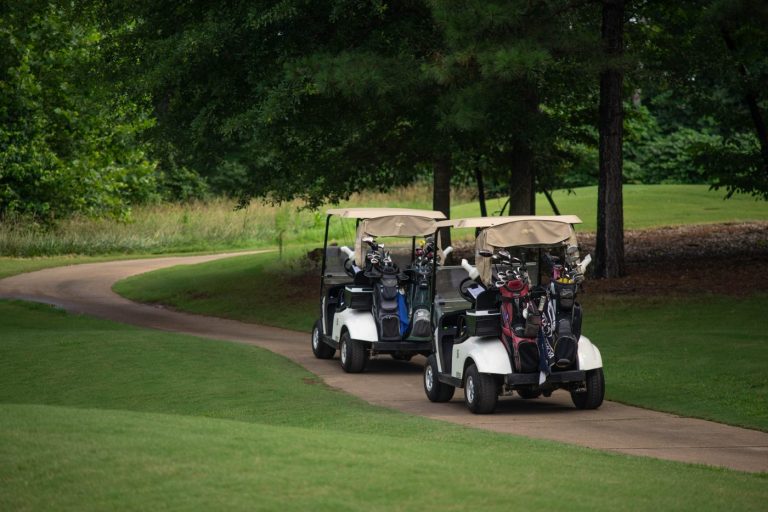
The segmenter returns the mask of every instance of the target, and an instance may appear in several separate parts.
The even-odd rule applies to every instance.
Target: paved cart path
[[[43,270],[0,280],[0,297],[22,299],[53,304],[72,312],[87,314],[140,326],[256,345],[287,357],[324,379],[329,385],[343,390],[372,403],[431,418],[504,433],[554,440],[604,450],[719,466],[754,472],[768,472],[768,433],[642,409],[607,401],[597,411],[580,411],[573,408],[569,394],[561,391],[546,399],[528,400],[509,398],[500,400],[496,415],[473,415],[465,408],[461,391],[450,403],[436,404],[427,401],[422,388],[421,357],[409,363],[395,361],[387,357],[372,360],[365,374],[344,374],[337,360],[317,360],[311,354],[309,334],[229,320],[189,314],[132,302],[110,291],[114,282],[129,276],[173,265],[200,263],[236,254],[213,255],[132,260],[76,265]]]

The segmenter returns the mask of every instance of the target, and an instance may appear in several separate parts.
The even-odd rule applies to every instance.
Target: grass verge
[[[763,312],[768,308],[768,296],[762,295],[739,299],[713,296],[687,300],[664,300],[659,298],[624,300],[597,300],[589,295],[582,295],[585,302],[584,333],[592,339],[602,351],[607,379],[607,398],[621,402],[768,431],[768,381],[763,370],[768,364],[768,337],[761,325]],[[194,266],[175,267],[133,277],[115,284],[115,291],[134,300],[166,304],[195,313],[233,318],[244,321],[308,331],[317,317],[318,291],[295,277],[296,270],[286,270],[274,253],[222,260]]]
[[[0,301],[0,326],[4,335],[0,344],[0,508],[4,510],[41,509],[72,510],[136,509],[359,510],[464,510],[468,507],[507,511],[511,500],[528,510],[567,502],[572,510],[761,510],[768,496],[766,476],[600,452],[581,448],[490,433],[409,416],[374,406],[328,388],[307,372],[283,358],[257,348],[151,331],[69,314],[44,306]]]
[[[79,264],[132,259],[138,259],[158,257],[158,254],[151,254],[141,253],[139,254],[112,254],[96,256],[72,255],[45,256],[39,257],[22,258],[0,257],[0,279],[22,273],[31,272],[48,268],[66,266]],[[210,254],[211,250],[201,252],[167,253],[162,256],[174,256],[178,255],[191,256],[201,254]]]
[[[669,299],[658,298],[598,300],[586,294],[584,332],[600,348],[605,365],[608,399],[648,408],[768,431],[768,380],[764,370],[768,364],[768,336],[763,326],[763,316],[768,306],[768,296],[762,295],[740,298],[711,296],[694,299]]]
[[[215,261],[204,265],[180,266],[131,277],[115,284],[113,288],[116,292],[130,299],[146,303],[161,303],[186,311],[305,331],[310,331],[319,313],[319,286],[315,280],[308,282],[304,279],[307,269],[298,267],[297,259],[301,251],[295,247],[284,254],[284,261],[275,253],[262,254],[257,257],[244,256]]]

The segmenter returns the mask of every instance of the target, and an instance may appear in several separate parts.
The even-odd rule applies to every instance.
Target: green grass
[[[768,431],[768,380],[764,370],[768,365],[768,337],[761,323],[768,308],[768,296],[756,296],[742,299],[709,297],[687,300],[640,299],[629,301],[590,301],[590,295],[584,295],[585,305],[584,333],[595,341],[603,353],[608,382],[607,395],[609,399]],[[296,274],[296,269],[286,270],[273,253],[233,258],[192,266],[175,267],[133,277],[116,284],[115,291],[134,300],[167,304],[190,312],[233,318],[243,321],[309,331],[317,315],[318,293],[314,280],[311,284],[289,276]]]
[[[634,229],[676,225],[714,223],[759,220],[768,220],[768,201],[758,201],[747,195],[736,195],[727,201],[723,199],[724,195],[723,191],[710,191],[706,185],[625,185],[623,189],[624,207],[624,224],[626,229]],[[595,231],[596,224],[597,187],[575,188],[571,193],[565,190],[553,191],[553,198],[561,213],[579,215],[583,222],[578,228],[581,231]],[[452,211],[453,218],[480,216],[479,204],[474,202],[457,206]],[[552,215],[552,209],[543,194],[538,194],[536,200],[538,215]],[[488,200],[489,213],[500,210],[506,198]]]
[[[285,252],[285,260],[280,260],[277,253],[262,254],[257,257],[242,256],[210,262],[203,265],[179,266],[131,277],[115,284],[113,288],[117,293],[140,302],[166,304],[186,311],[299,330],[310,331],[319,313],[319,280],[306,281],[292,276],[303,276],[307,269],[299,268],[296,257],[302,252],[298,248]]]
[[[768,334],[765,329],[765,312],[768,308],[768,295],[756,295],[745,298],[719,297],[712,296],[695,299],[677,299],[587,300],[585,305],[584,333],[600,347],[605,366],[608,398],[634,405],[768,431],[768,377],[765,370],[768,366]]]
[[[0,510],[224,509],[263,510],[508,510],[512,499],[517,509],[534,510],[568,502],[568,510],[761,510],[768,497],[767,476],[599,452],[571,446],[495,434],[409,416],[373,406],[323,385],[311,374],[283,358],[253,347],[140,329],[85,317],[74,316],[43,306],[0,301]]]

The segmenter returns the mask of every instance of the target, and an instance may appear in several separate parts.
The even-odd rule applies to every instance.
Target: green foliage
[[[6,218],[18,216],[29,217],[47,223],[76,212],[94,216],[125,216],[131,204],[148,200],[154,192],[154,164],[146,157],[145,148],[138,140],[139,134],[153,124],[140,102],[113,90],[100,79],[100,48],[104,35],[92,24],[72,19],[71,13],[52,4],[12,2],[11,8],[0,11],[0,216]]]
[[[635,106],[626,105],[625,130],[625,160],[624,175],[626,183],[647,184],[657,184],[662,183],[677,184],[705,183],[708,176],[697,157],[701,147],[717,143],[719,139],[712,128],[697,129],[681,125],[669,127],[665,130],[660,126],[657,118],[653,116],[647,107],[641,105]]]
[[[758,140],[755,120],[749,109],[747,98],[752,96],[757,112],[768,123],[768,89],[765,85],[768,74],[768,4],[759,0],[699,1],[687,0],[673,3],[653,2],[638,3],[637,19],[643,23],[633,23],[628,26],[631,43],[641,56],[644,65],[633,80],[649,99],[648,108],[654,113],[665,133],[683,129],[679,140],[662,142],[658,152],[668,153],[679,143],[685,145],[687,150],[682,165],[687,166],[689,157],[708,182],[729,192],[747,192],[764,199],[768,198],[768,146],[762,148]]]
[[[768,168],[765,161],[761,156],[761,149],[754,134],[745,132],[738,132],[727,138],[716,138],[700,142],[694,149],[695,161],[701,165],[706,171],[711,180],[714,189],[726,188],[728,199],[736,193],[749,193],[768,201]]]

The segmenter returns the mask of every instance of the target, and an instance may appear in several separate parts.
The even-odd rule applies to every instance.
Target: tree
[[[724,188],[729,196],[737,192],[751,193],[757,197],[768,198],[768,148],[765,125],[765,115],[768,105],[768,5],[759,0],[685,0],[671,4],[644,2],[637,6],[637,22],[629,25],[630,35],[643,63],[643,73],[639,74],[637,84],[642,88],[652,110],[664,124],[675,123],[690,130],[706,126],[708,137],[689,146],[696,164],[701,167],[708,181],[716,188]]]
[[[488,158],[492,164],[489,181],[505,183],[510,215],[535,213],[535,191],[552,186],[555,169],[572,156],[554,149],[566,132],[559,121],[566,116],[562,111],[570,111],[584,103],[591,94],[588,79],[592,65],[583,58],[595,52],[595,39],[590,33],[589,9],[566,2],[498,1],[430,2],[436,21],[446,38],[446,51],[432,62],[432,71],[439,83],[451,86],[443,101],[441,125],[449,127],[463,143],[461,150]]]
[[[600,119],[599,123],[600,143],[599,149],[600,163],[598,190],[597,226],[594,273],[598,277],[622,277],[625,273],[624,263],[622,173],[623,165],[622,149],[623,131],[623,72],[617,67],[616,58],[623,54],[623,36],[624,0],[603,0],[602,35],[608,64],[600,77]]]
[[[434,47],[430,15],[418,1],[383,4],[342,0],[309,3],[298,0],[225,4],[194,1],[179,5],[147,0],[140,2],[118,2],[102,5],[113,26],[129,25],[133,28],[113,44],[116,76],[138,76],[135,94],[151,94],[159,121],[152,135],[157,147],[174,147],[175,165],[193,169],[206,177],[215,191],[280,200],[303,198],[310,206],[347,197],[350,193],[367,188],[385,189],[411,181],[435,160],[435,151],[449,144],[439,143],[440,135],[429,120],[434,114],[433,100],[421,78],[420,67],[424,55]],[[163,168],[171,168],[171,162],[163,158]]]
[[[131,204],[147,199],[154,189],[153,166],[136,136],[153,123],[141,104],[113,90],[99,77],[100,45],[104,35],[87,19],[74,19],[67,9],[43,2],[14,2],[5,2],[0,10],[0,159],[0,217],[24,216],[46,224],[76,212],[97,216],[105,215],[122,216],[127,214]]]

